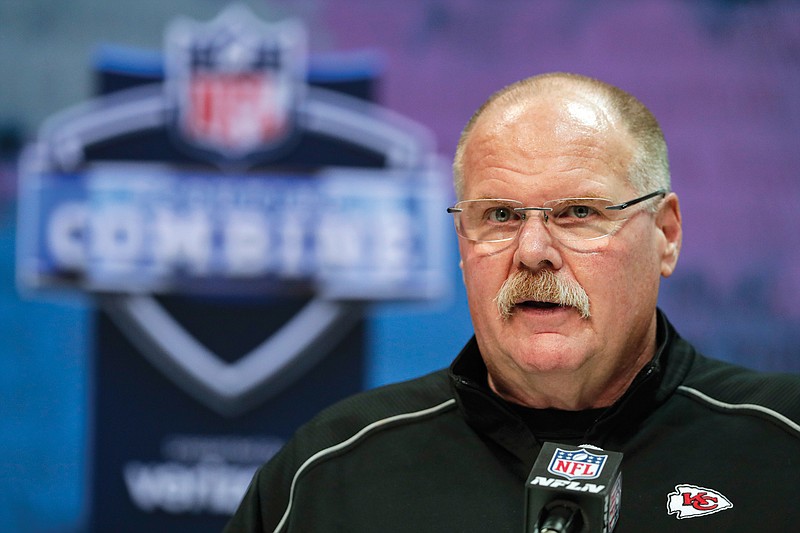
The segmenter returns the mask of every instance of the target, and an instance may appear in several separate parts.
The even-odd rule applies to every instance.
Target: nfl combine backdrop
[[[378,56],[356,52],[317,59],[308,53],[308,28],[296,20],[263,23],[244,7],[234,5],[209,22],[180,18],[166,28],[164,53],[158,57],[128,49],[106,48],[95,66],[101,83],[96,99],[51,118],[25,154],[22,167],[19,277],[29,289],[87,291],[98,305],[95,315],[90,523],[94,531],[219,531],[239,502],[256,467],[272,456],[300,423],[334,400],[364,388],[364,307],[372,301],[425,300],[441,295],[441,240],[446,225],[439,213],[447,183],[428,131],[374,103],[375,86],[382,68]]]

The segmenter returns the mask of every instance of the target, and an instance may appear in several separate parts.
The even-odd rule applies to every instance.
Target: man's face
[[[657,215],[640,206],[631,207],[631,216],[614,236],[602,239],[598,250],[578,252],[553,239],[539,212],[532,211],[515,240],[502,243],[478,243],[459,238],[464,280],[477,341],[486,362],[491,386],[506,399],[538,407],[586,408],[620,394],[629,382],[630,369],[637,369],[652,356],[655,340],[655,312],[660,276],[670,274],[677,258],[677,248],[670,245],[680,240],[677,200],[672,194],[664,202]],[[641,195],[625,179],[634,144],[628,135],[595,100],[575,96],[551,97],[487,110],[475,125],[464,151],[464,199],[499,198],[518,200],[526,206],[541,206],[545,201],[570,197],[603,197],[619,203]],[[580,285],[589,297],[590,317],[585,318],[573,307],[538,306],[530,301],[514,307],[510,317],[502,317],[494,300],[505,280],[523,269],[534,273],[544,270]],[[586,405],[543,404],[534,398],[549,394],[546,388],[532,390],[552,376],[551,382],[583,383]],[[673,229],[662,230],[665,215]]]

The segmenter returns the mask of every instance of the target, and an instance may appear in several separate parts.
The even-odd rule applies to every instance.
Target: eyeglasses
[[[504,199],[481,199],[460,201],[452,207],[447,208],[447,212],[454,215],[456,233],[470,241],[488,243],[496,243],[514,240],[528,217],[528,211],[538,211],[542,213],[544,223],[554,238],[575,250],[589,250],[599,247],[603,241],[599,240],[615,233],[629,217],[623,210],[656,197],[663,198],[668,191],[661,189],[648,194],[622,203],[614,204],[611,200],[602,198],[569,198],[547,201],[540,207],[525,207],[520,201]]]

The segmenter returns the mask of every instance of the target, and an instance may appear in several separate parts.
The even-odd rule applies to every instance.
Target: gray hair
[[[484,112],[495,104],[501,105],[524,101],[563,89],[582,89],[602,98],[621,120],[636,143],[635,150],[628,169],[628,181],[642,195],[658,189],[670,190],[670,176],[667,149],[663,133],[656,119],[646,106],[630,94],[610,84],[591,78],[575,74],[563,73],[548,73],[527,78],[511,84],[496,92],[474,113],[460,135],[453,163],[454,188],[458,199],[462,201],[464,189],[463,158],[466,144],[475,125]]]

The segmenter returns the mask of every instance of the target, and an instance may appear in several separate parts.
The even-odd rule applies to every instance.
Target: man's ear
[[[661,260],[661,275],[668,278],[675,270],[681,248],[682,240],[682,222],[678,197],[674,192],[670,192],[665,198],[659,211],[657,218],[657,225],[662,237]]]

